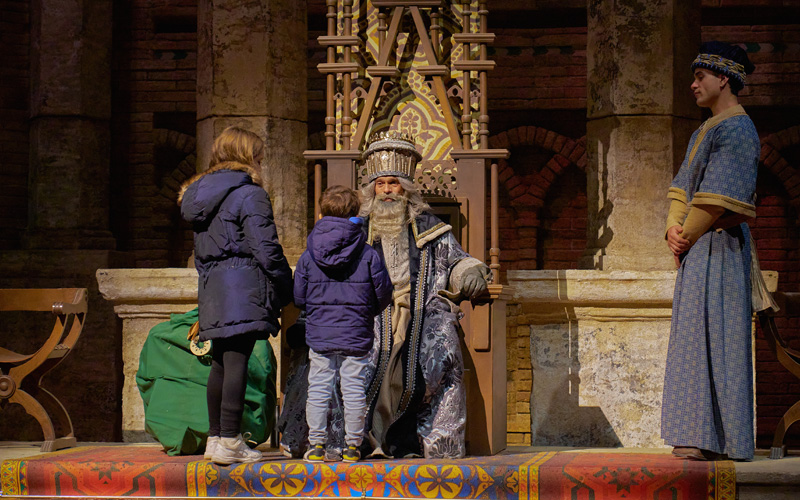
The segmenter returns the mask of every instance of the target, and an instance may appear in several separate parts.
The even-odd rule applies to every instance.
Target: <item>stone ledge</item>
[[[197,292],[198,276],[195,268],[145,268],[143,269],[99,269],[96,273],[99,290],[105,299],[113,303],[115,312],[122,316],[148,317],[153,315],[160,316],[176,313],[182,313],[193,308],[197,301]]]
[[[539,270],[535,271],[508,271],[508,278],[512,296],[511,303],[543,303],[578,306],[603,307],[603,306],[633,308],[671,307],[676,271],[608,271],[586,270]],[[778,275],[777,271],[762,271],[769,290],[773,292],[777,289]]]
[[[775,485],[792,486],[800,488],[800,453],[790,449],[790,455],[778,460],[772,460],[765,457],[758,453],[752,462],[736,462],[736,468],[737,484],[760,485]],[[768,450],[764,453],[767,454]]]

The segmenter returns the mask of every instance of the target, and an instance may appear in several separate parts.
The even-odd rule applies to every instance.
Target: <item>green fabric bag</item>
[[[168,455],[193,454],[203,452],[208,431],[208,415],[206,395],[206,387],[211,365],[211,354],[199,357],[191,352],[187,338],[188,330],[198,319],[198,308],[186,313],[171,315],[170,320],[154,326],[150,331],[141,352],[136,381],[144,403],[146,431],[161,443]],[[268,340],[258,340],[248,362],[248,377],[241,431],[251,433],[251,440],[261,443],[267,439],[274,427],[276,400],[276,360]]]

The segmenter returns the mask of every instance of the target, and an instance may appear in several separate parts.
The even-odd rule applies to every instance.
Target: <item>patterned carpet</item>
[[[156,447],[83,447],[22,459],[4,461],[0,469],[0,487],[4,496],[163,497],[342,497],[527,500],[544,499],[689,499],[718,500],[735,498],[735,475],[733,462],[699,462],[677,459],[665,454],[645,454],[548,452],[468,458],[456,461],[411,459],[362,462],[355,464],[334,463],[312,464],[268,454],[259,463],[225,467],[198,460],[199,456],[169,457]]]

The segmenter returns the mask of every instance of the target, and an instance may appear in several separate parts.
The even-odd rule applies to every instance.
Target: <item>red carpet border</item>
[[[4,461],[0,467],[0,490],[3,496],[162,497],[361,497],[384,498],[522,500],[553,499],[642,499],[733,500],[735,496],[735,475],[733,462],[696,462],[674,458],[664,454],[648,454],[549,452],[501,455],[492,457],[471,457],[461,460],[386,460],[346,464],[341,462],[312,464],[268,454],[262,462],[225,467],[198,460],[198,456],[169,457],[156,447],[105,447],[78,448],[22,459]]]

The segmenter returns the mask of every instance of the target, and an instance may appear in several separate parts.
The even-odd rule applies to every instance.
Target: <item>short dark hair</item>
[[[357,216],[360,209],[360,201],[357,193],[351,189],[341,185],[335,185],[326,189],[322,194],[319,201],[322,216],[330,216],[343,218],[347,218]]]
[[[738,96],[739,92],[745,87],[740,81],[735,78],[730,77],[730,76],[720,72],[714,71],[713,72],[718,78],[724,76],[728,78],[728,84],[730,88],[731,92],[734,96]]]

